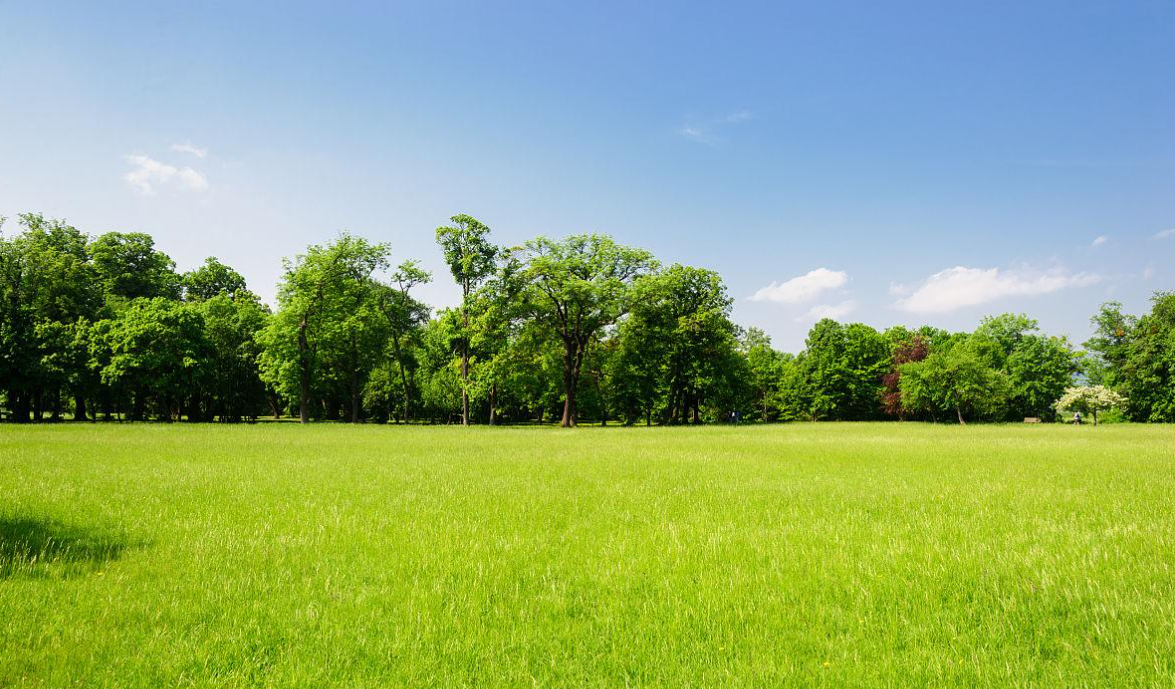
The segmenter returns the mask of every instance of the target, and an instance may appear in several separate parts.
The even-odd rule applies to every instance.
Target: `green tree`
[[[1048,418],[1053,403],[1072,382],[1078,367],[1078,359],[1066,339],[1039,334],[1039,322],[1023,314],[1003,314],[984,318],[972,336],[978,345],[983,347],[986,356],[991,365],[1007,374],[1011,392],[1003,418],[1013,420],[1029,417]]]
[[[1123,377],[1127,360],[1129,356],[1130,341],[1137,325],[1137,318],[1123,313],[1122,303],[1117,302],[1106,302],[1100,307],[1099,311],[1091,320],[1095,334],[1083,344],[1089,354],[1084,361],[1084,373],[1090,382],[1114,387],[1124,383]]]
[[[257,417],[267,401],[266,387],[261,377],[259,363],[261,346],[258,340],[260,334],[268,325],[270,314],[257,297],[241,286],[232,297],[228,292],[215,294],[193,306],[201,315],[206,338],[210,345],[207,363],[212,373],[198,398],[193,397],[188,413],[189,418],[196,420],[209,420],[218,417],[221,421],[236,422]],[[277,414],[276,406],[272,411]]]
[[[556,334],[563,346],[563,384],[564,406],[561,423],[562,427],[575,427],[577,419],[576,401],[582,364],[589,345],[601,330],[614,324],[630,308],[629,296],[633,281],[657,266],[648,251],[622,246],[603,235],[574,235],[558,241],[540,237],[525,243],[523,250],[524,275],[527,287],[524,298],[530,317]]]
[[[183,275],[181,280],[186,298],[190,301],[208,300],[218,295],[226,295],[231,298],[246,290],[246,282],[243,276],[232,268],[222,263],[215,257],[208,257],[202,266]]]
[[[881,381],[889,366],[889,348],[881,334],[869,326],[857,323],[842,325],[830,319],[823,319],[814,326],[808,335],[803,366],[810,398],[808,411],[813,419],[862,420],[877,418],[881,413]]]
[[[128,300],[138,298],[156,298],[179,299],[182,291],[182,280],[175,270],[175,263],[170,257],[154,248],[154,240],[149,234],[109,232],[100,236],[91,243],[90,248],[95,272],[109,298]]]
[[[460,309],[462,330],[457,341],[461,359],[462,403],[462,424],[469,425],[469,332],[469,305],[470,297],[480,284],[493,273],[498,250],[488,239],[490,229],[472,216],[460,214],[451,217],[452,226],[439,226],[436,231],[436,239],[442,250],[446,261],[455,280],[462,290],[462,302]]]
[[[343,233],[338,239],[325,245],[309,246],[306,254],[284,262],[285,272],[278,293],[279,308],[260,338],[262,344],[261,369],[264,380],[288,399],[297,399],[300,422],[309,422],[311,394],[327,397],[326,383],[342,381],[349,389],[352,421],[358,421],[364,364],[359,360],[378,338],[379,331],[374,322],[386,319],[379,311],[378,296],[372,285],[372,274],[387,266],[389,249],[386,244],[373,244],[362,238]]]
[[[429,317],[429,308],[411,295],[412,288],[431,281],[431,274],[420,267],[417,261],[408,260],[401,263],[391,277],[390,283],[377,285],[377,298],[380,310],[387,322],[393,356],[399,377],[402,397],[402,414],[405,422],[411,419],[411,406],[412,386],[409,380],[409,346],[418,340],[421,328]]]
[[[1175,292],[1159,292],[1152,296],[1152,310],[1138,319],[1126,338],[1125,359],[1115,377],[1117,390],[1128,398],[1127,411],[1132,420],[1151,422],[1175,422]]]
[[[654,397],[664,394],[663,423],[701,422],[705,407],[714,416],[723,417],[742,400],[733,391],[746,392],[745,362],[738,353],[737,328],[729,318],[732,302],[719,276],[713,271],[675,264],[664,270],[643,276],[634,282],[630,298],[632,309],[620,328],[621,346],[619,355],[626,358],[624,369],[632,373],[628,390],[641,396],[635,404],[648,414]],[[634,402],[624,405],[632,409]]]
[[[784,355],[772,348],[770,338],[762,329],[751,327],[744,333],[740,343],[741,350],[746,359],[751,378],[751,386],[755,400],[755,405],[762,422],[771,421],[778,406],[777,400],[780,382],[783,373]]]
[[[28,421],[30,412],[39,421],[47,406],[54,418],[60,418],[63,391],[71,381],[80,381],[80,363],[76,357],[65,356],[57,349],[72,339],[63,333],[80,320],[94,318],[101,304],[102,297],[90,264],[86,236],[63,221],[49,220],[38,214],[22,214],[18,220],[23,232],[11,239],[0,238],[0,381],[7,395],[12,418],[18,421]],[[85,419],[84,395],[79,397],[75,388],[75,415]]]
[[[923,360],[904,364],[901,368],[901,391],[903,403],[908,411],[929,413],[936,418],[940,414],[954,412],[960,424],[966,424],[966,417],[979,418],[996,416],[1002,412],[1011,393],[1011,386],[1007,375],[990,365],[980,342],[968,338],[950,345],[934,350]]]
[[[102,382],[124,386],[133,397],[131,420],[144,420],[149,404],[153,402],[156,413],[163,419],[179,418],[189,396],[203,387],[207,377],[215,373],[210,367],[212,344],[207,339],[202,316],[198,308],[165,298],[136,299],[114,319],[102,322],[104,326],[98,333],[95,344],[106,351],[100,358]]]

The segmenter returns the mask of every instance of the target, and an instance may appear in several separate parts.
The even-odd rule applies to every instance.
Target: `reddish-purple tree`
[[[924,337],[916,333],[908,339],[900,343],[894,348],[893,357],[893,367],[891,371],[882,377],[883,392],[882,397],[883,406],[886,413],[904,420],[904,409],[902,405],[900,389],[901,366],[907,363],[921,361],[929,355],[929,344]]]

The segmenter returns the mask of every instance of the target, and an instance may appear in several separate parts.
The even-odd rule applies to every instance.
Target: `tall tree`
[[[429,318],[429,308],[411,295],[412,288],[431,281],[431,274],[420,267],[416,260],[408,260],[401,263],[391,277],[390,283],[378,286],[378,298],[380,309],[387,321],[393,354],[403,390],[402,407],[403,418],[406,423],[411,417],[411,389],[407,368],[407,342]]]
[[[649,252],[620,245],[605,235],[571,235],[563,240],[552,240],[542,237],[526,242],[523,248],[524,275],[527,286],[524,298],[530,317],[556,334],[563,346],[563,385],[564,405],[561,423],[562,427],[574,427],[577,421],[576,397],[583,360],[590,342],[602,329],[615,323],[630,308],[629,293],[634,280],[657,266]]]
[[[61,416],[62,394],[71,382],[81,380],[83,359],[65,356],[61,348],[73,338],[65,332],[80,321],[96,318],[102,298],[90,261],[86,236],[65,222],[30,213],[19,216],[20,234],[7,240],[0,236],[0,381],[4,381],[12,416],[19,421],[27,421],[31,412],[38,421],[47,407],[55,419]],[[85,418],[84,395],[78,396],[75,388],[75,414]]]
[[[215,257],[208,257],[203,265],[198,268],[183,275],[181,280],[186,298],[190,301],[206,300],[218,295],[226,295],[232,299],[239,292],[245,291],[247,286],[244,277],[234,269],[222,263]]]
[[[1084,361],[1083,369],[1089,381],[1095,384],[1103,384],[1113,388],[1121,385],[1125,382],[1122,378],[1129,355],[1131,339],[1137,325],[1137,318],[1124,313],[1122,304],[1118,302],[1107,302],[1102,304],[1097,314],[1090,319],[1094,329],[1094,335],[1083,344],[1089,354]]]
[[[170,257],[154,248],[154,240],[150,235],[143,233],[131,233],[109,232],[98,237],[90,245],[94,269],[108,296],[117,299],[153,298],[157,297],[177,299],[182,295],[182,280],[175,270],[175,263]]]
[[[767,422],[772,419],[778,393],[778,388],[783,370],[783,355],[771,347],[771,338],[761,329],[752,327],[744,333],[740,343],[741,350],[746,359],[752,378],[752,388],[761,422]]]
[[[905,420],[906,410],[902,403],[900,384],[901,376],[901,367],[905,364],[924,360],[929,354],[930,350],[928,341],[921,333],[913,332],[902,326],[898,326],[885,331],[885,337],[890,344],[891,370],[882,377],[882,404],[886,414]]]
[[[462,423],[467,426],[469,422],[469,318],[469,303],[471,295],[484,280],[493,273],[498,250],[488,239],[490,229],[472,216],[461,214],[450,217],[452,225],[437,227],[436,238],[443,251],[444,257],[455,280],[462,290],[462,303],[460,307],[462,332],[459,341],[461,364],[462,400]]]
[[[877,418],[881,411],[881,381],[889,366],[889,354],[887,345],[881,334],[869,326],[857,323],[842,325],[830,319],[823,319],[812,327],[807,339],[805,356],[802,361],[811,397],[809,411],[812,419],[851,420],[865,420]]]
[[[1011,393],[1009,380],[1006,374],[991,365],[980,340],[965,337],[955,343],[933,351],[923,360],[902,365],[900,384],[903,402],[908,411],[928,413],[935,417],[939,414],[953,412],[962,426],[968,417],[977,418],[998,416],[1004,411],[1006,402]]]
[[[337,240],[325,245],[310,246],[305,254],[284,262],[285,271],[278,293],[279,309],[261,336],[263,348],[261,357],[262,373],[268,383],[282,390],[287,397],[297,399],[301,423],[308,423],[310,416],[310,398],[316,384],[323,382],[325,373],[341,375],[350,391],[352,420],[358,419],[361,390],[359,353],[372,339],[372,320],[378,316],[370,276],[386,266],[389,250],[387,244],[373,244],[362,238],[344,233]],[[348,371],[319,370],[327,363],[347,362]]]
[[[664,270],[643,276],[634,282],[631,296],[632,310],[619,330],[622,341],[621,356],[627,359],[627,369],[637,373],[637,379],[651,377],[653,384],[638,384],[637,388],[661,391],[666,395],[663,421],[672,424],[702,421],[703,407],[721,403],[724,409],[713,412],[717,416],[728,415],[732,400],[727,393],[741,387],[746,377],[735,362],[743,362],[738,351],[737,328],[729,318],[732,302],[719,276],[712,271],[676,264]]]
[[[219,373],[211,369],[212,345],[207,338],[201,313],[197,307],[161,297],[135,300],[114,319],[104,322],[95,343],[107,352],[98,359],[104,365],[100,372],[105,382],[125,386],[133,400],[131,420],[143,420],[152,406],[159,417],[168,420],[180,417],[188,399],[205,385],[207,377]]]

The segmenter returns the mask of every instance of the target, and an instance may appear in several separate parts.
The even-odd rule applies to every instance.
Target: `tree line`
[[[959,422],[1058,418],[1058,409],[1118,407],[1120,417],[1134,421],[1175,421],[1175,293],[1156,293],[1150,313],[1135,318],[1109,302],[1092,318],[1096,333],[1080,351],[1064,338],[1041,333],[1036,321],[1018,313],[988,317],[971,333],[898,326],[880,331],[862,323],[816,322],[799,354],[780,353],[760,329],[739,327],[731,319],[732,299],[718,273],[703,268],[658,262],[650,253],[596,234],[533,239],[513,248],[494,245],[489,228],[469,215],[457,215],[436,231],[437,242],[462,297],[457,307],[434,310],[417,298],[417,288],[434,279],[416,260],[393,261],[390,246],[347,233],[285,261],[274,309],[262,303],[240,274],[214,257],[183,274],[148,234],[111,232],[93,238],[65,222],[30,213],[19,216],[15,234],[0,234],[0,413],[6,421],[178,420],[236,422],[266,417],[359,422],[510,423],[692,424],[733,421],[866,420],[899,419]]]

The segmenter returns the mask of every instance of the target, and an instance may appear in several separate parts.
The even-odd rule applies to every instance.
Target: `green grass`
[[[809,425],[684,429],[489,429],[316,426],[85,426],[0,428],[0,687],[461,687],[734,687],[805,686],[1170,687],[1175,681],[1175,429],[1168,427]]]

